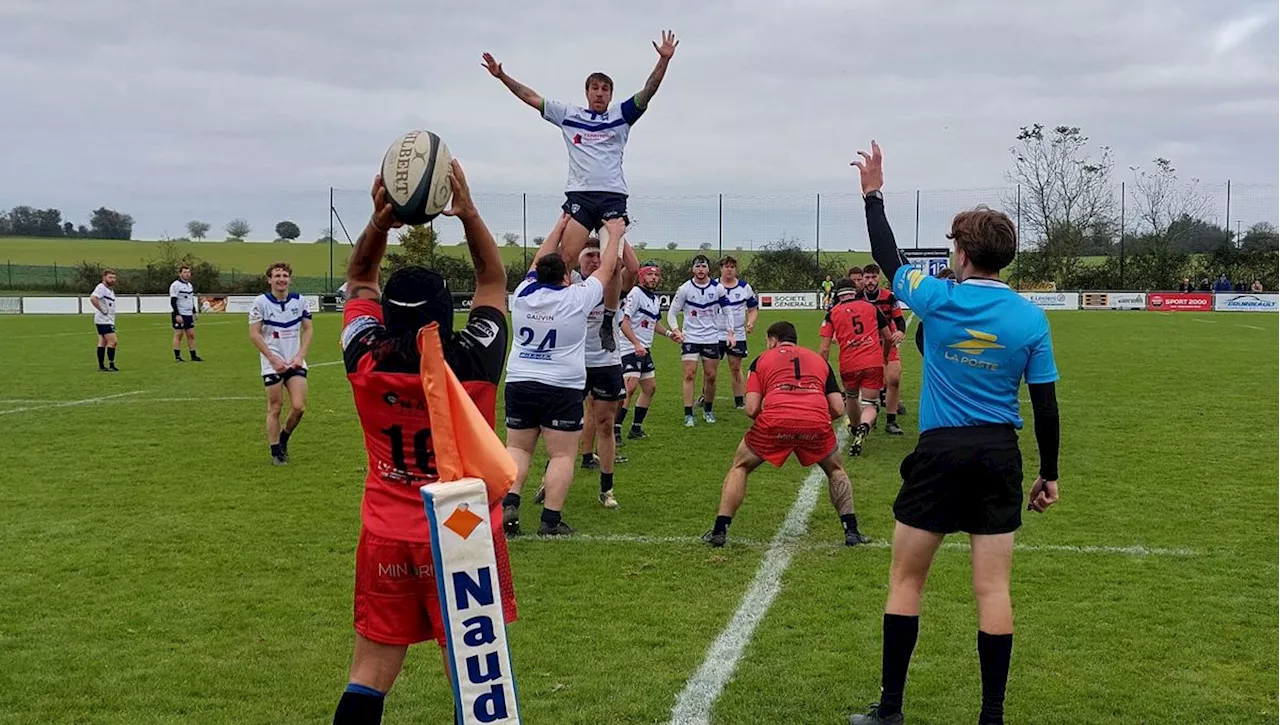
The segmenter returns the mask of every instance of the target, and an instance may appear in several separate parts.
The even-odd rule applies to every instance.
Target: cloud
[[[1080,0],[1068,6],[996,0],[945,5],[927,0],[881,3],[864,0],[722,0],[614,5],[574,0],[552,6],[506,0],[453,6],[441,13],[413,0],[386,0],[373,6],[325,0],[167,2],[163,0],[10,0],[0,5],[0,106],[6,108],[6,143],[0,146],[0,174],[0,208],[25,203],[57,206],[77,222],[102,203],[133,213],[141,236],[176,233],[189,218],[207,218],[218,227],[232,216],[246,216],[260,230],[294,217],[311,238],[326,224],[328,187],[357,190],[343,218],[356,225],[364,213],[362,196],[387,144],[408,127],[429,127],[442,135],[466,166],[478,193],[492,197],[503,228],[516,227],[508,193],[525,192],[553,201],[565,178],[565,152],[559,134],[480,69],[479,53],[492,50],[512,75],[550,97],[578,102],[586,73],[603,69],[615,78],[619,97],[641,87],[656,57],[649,42],[666,26],[683,40],[665,82],[627,148],[626,171],[634,195],[795,195],[854,191],[848,159],[874,135],[886,148],[890,186],[896,190],[989,189],[1003,185],[1008,151],[1019,126],[1032,123],[1079,125],[1098,143],[1114,147],[1119,168],[1177,149],[1179,170],[1206,180],[1277,181],[1277,37],[1275,9],[1249,1]],[[693,199],[683,206],[669,200],[662,228],[677,236],[704,236],[706,209]],[[653,226],[663,205],[650,205]]]

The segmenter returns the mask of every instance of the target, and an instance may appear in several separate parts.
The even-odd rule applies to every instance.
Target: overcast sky
[[[1214,182],[1276,184],[1278,148],[1277,3],[1240,0],[1078,0],[1070,4],[1014,0],[898,0],[743,0],[533,3],[522,0],[459,3],[328,0],[0,0],[0,209],[19,204],[60,207],[76,223],[102,203],[134,215],[139,237],[180,236],[187,219],[205,219],[218,231],[232,215],[249,217],[261,239],[279,218],[293,218],[313,240],[328,222],[328,187],[366,190],[390,141],[410,127],[436,130],[462,162],[495,227],[519,232],[519,199],[503,192],[557,193],[565,182],[566,154],[559,132],[519,102],[480,67],[480,53],[492,51],[510,74],[548,97],[581,103],[584,76],[598,69],[613,75],[617,101],[641,87],[657,56],[649,42],[668,26],[682,40],[665,81],[627,148],[626,175],[636,198],[698,194],[797,195],[781,202],[738,200],[745,210],[783,202],[796,227],[810,225],[813,193],[853,192],[857,181],[847,161],[874,136],[884,145],[889,190],[976,190],[1002,187],[1012,139],[1024,123],[1079,125],[1098,143],[1114,147],[1118,171],[1166,155],[1183,174]],[[636,199],[640,225],[673,225],[691,239],[718,225],[715,199],[678,203]],[[995,191],[935,194],[939,218],[979,201],[999,201]],[[1274,187],[1265,187],[1244,222],[1276,216]],[[359,226],[368,211],[361,198],[339,195],[347,226]],[[549,225],[553,195],[529,222],[531,237]]]

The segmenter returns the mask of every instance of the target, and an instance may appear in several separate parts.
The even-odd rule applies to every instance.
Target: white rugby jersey
[[[171,285],[169,289],[169,296],[176,299],[176,305],[178,314],[185,315],[193,315],[195,310],[195,298],[193,285],[188,281],[177,279]]]
[[[588,313],[584,355],[586,368],[607,367],[621,364],[621,353],[616,344],[614,352],[604,350],[600,336],[600,332],[605,311],[603,300]],[[622,336],[620,329],[620,321],[621,315],[615,313],[613,321],[614,337],[616,343]]]
[[[753,288],[743,280],[739,278],[734,287],[725,287],[725,299],[721,308],[721,314],[725,319],[721,321],[720,340],[727,341],[727,328],[732,325],[735,335],[735,341],[742,341],[746,339],[745,323],[748,309],[758,307],[758,301]]]
[[[114,325],[115,321],[116,299],[113,290],[103,283],[99,283],[94,289],[91,296],[98,298],[101,310],[95,308],[94,317],[95,324]]]
[[[704,286],[700,286],[691,278],[681,285],[673,298],[667,314],[668,327],[681,329],[684,335],[684,342],[696,344],[716,344],[722,337],[720,331],[724,325],[720,313],[720,309],[725,298],[725,291],[716,279],[711,280]],[[684,312],[684,324],[681,328],[677,323],[678,312]]]
[[[623,317],[629,318],[634,334],[646,348],[651,348],[657,325],[660,319],[660,298],[637,284],[628,294],[623,304],[619,320]],[[625,335],[618,334],[618,346],[620,355],[635,354],[635,347]]]
[[[264,293],[255,300],[248,314],[249,324],[262,322],[262,336],[269,350],[287,362],[291,360],[299,353],[301,340],[301,327],[304,319],[311,319],[311,314],[304,300],[296,293],[290,293],[285,301],[278,300],[270,293]],[[265,355],[260,354],[261,370],[263,375],[276,373]],[[304,359],[302,367],[307,367]]]
[[[588,313],[603,300],[603,286],[597,278],[589,277],[580,283],[566,286],[537,283],[535,272],[530,272],[515,290],[511,313],[513,337],[507,364],[507,382],[537,382],[552,386],[573,389],[584,389],[586,381],[585,345]]]
[[[623,153],[631,128],[644,112],[637,107],[633,97],[600,113],[577,106],[544,99],[542,113],[544,119],[561,128],[569,155],[569,170],[566,191],[571,192],[597,191],[627,194],[627,187],[622,169]]]

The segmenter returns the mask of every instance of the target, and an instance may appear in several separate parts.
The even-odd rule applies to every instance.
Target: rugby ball
[[[437,134],[423,130],[415,130],[402,135],[388,148],[382,164],[382,179],[396,218],[406,225],[419,225],[430,221],[447,208],[452,196],[450,181],[452,158],[447,146]]]

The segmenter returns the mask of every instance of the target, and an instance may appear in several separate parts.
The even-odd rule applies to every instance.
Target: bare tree
[[[1021,189],[1020,212],[1023,225],[1041,242],[1068,229],[1077,235],[1109,230],[1114,223],[1116,206],[1111,180],[1113,162],[1111,148],[1099,146],[1094,157],[1088,150],[1089,139],[1078,127],[1058,126],[1048,130],[1041,124],[1022,127],[1016,139],[1018,143],[1010,149],[1013,165],[1005,177]],[[1014,208],[1017,201],[1013,198],[1005,198],[1006,208]]]
[[[1149,171],[1136,166],[1130,168],[1134,175],[1133,195],[1136,205],[1137,217],[1146,228],[1139,230],[1161,235],[1168,233],[1175,222],[1181,219],[1202,219],[1209,211],[1209,198],[1201,191],[1199,179],[1193,178],[1187,183],[1180,182],[1172,162],[1164,157],[1153,160],[1154,168]]]

